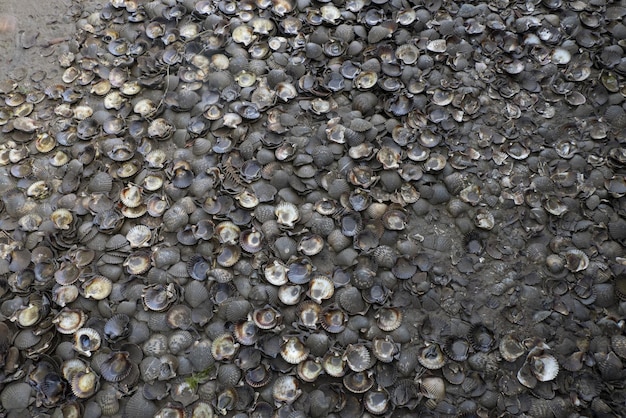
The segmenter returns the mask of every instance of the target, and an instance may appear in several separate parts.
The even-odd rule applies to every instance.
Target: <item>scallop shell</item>
[[[3,408],[9,411],[16,410],[22,410],[27,408],[30,402],[31,394],[31,387],[27,383],[13,382],[6,385],[0,394],[0,401]]]
[[[96,393],[99,386],[99,379],[97,375],[91,371],[87,370],[88,371],[80,371],[75,374],[72,378],[70,383],[72,391],[75,396],[79,398],[84,399],[88,398],[92,396]]]
[[[371,357],[369,350],[363,345],[359,344],[349,344],[344,353],[344,359],[351,370],[355,372],[362,372],[368,369],[373,366],[374,362]]]
[[[390,401],[387,393],[382,390],[369,390],[363,397],[363,403],[366,410],[370,413],[374,415],[381,415],[388,411],[390,405]]]
[[[342,289],[340,293],[337,294],[336,299],[341,307],[343,309],[349,314],[355,314],[364,312],[367,308],[367,306],[361,295],[361,292],[356,288],[351,286]]]
[[[230,334],[226,333],[219,336],[213,341],[211,348],[211,353],[214,359],[218,361],[227,361],[232,359],[235,355],[238,349],[239,344],[235,342],[234,337]]]
[[[308,328],[316,328],[319,321],[321,310],[320,305],[311,301],[305,301],[300,304],[298,308],[298,316],[301,324]]]
[[[501,339],[499,343],[499,351],[503,359],[509,362],[514,362],[518,358],[526,352],[525,348],[523,344],[512,334],[505,334]]]
[[[372,352],[378,361],[389,363],[393,361],[400,351],[399,344],[396,344],[391,336],[387,335],[383,338],[377,337],[372,341]]]
[[[371,389],[374,383],[374,379],[371,372],[358,372],[345,375],[343,379],[343,384],[350,392],[358,394],[364,393]]]
[[[418,358],[419,363],[424,367],[428,369],[433,370],[439,369],[443,367],[445,363],[445,358],[443,352],[438,344],[432,343],[434,344],[428,344],[420,350]]]
[[[309,288],[307,292],[307,296],[314,301],[319,304],[324,300],[330,299],[334,293],[334,285],[333,281],[329,278],[325,276],[315,276],[309,283]]]
[[[234,364],[227,364],[221,364],[218,370],[217,378],[219,382],[223,385],[227,387],[235,387],[241,379],[241,372],[238,366]]]
[[[85,356],[90,357],[92,352],[98,350],[101,344],[101,337],[99,333],[95,329],[91,328],[80,328],[74,335],[74,349]]]
[[[302,342],[298,337],[290,337],[285,339],[285,340],[281,347],[280,354],[283,359],[287,362],[291,364],[298,364],[306,359],[309,353],[308,349]]]
[[[375,317],[379,328],[384,331],[389,332],[399,328],[402,323],[403,318],[403,314],[401,310],[397,308],[391,307],[389,308],[381,308],[376,312]]]
[[[296,377],[292,376],[281,376],[276,379],[272,388],[272,394],[275,401],[281,403],[291,404],[296,401],[302,392],[297,381]]]
[[[283,201],[277,205],[274,212],[278,223],[288,228],[294,228],[295,224],[300,218],[300,213],[296,205],[289,202]]]
[[[268,384],[271,379],[272,375],[269,369],[261,364],[253,368],[246,370],[244,377],[247,384],[254,388],[259,388],[264,386]]]
[[[420,379],[419,378],[420,390],[426,398],[431,399],[438,401],[442,400],[445,396],[445,383],[443,379],[439,377],[428,377]]]
[[[100,275],[96,275],[87,281],[83,283],[82,287],[84,296],[89,299],[90,298],[96,300],[102,300],[106,298],[111,294],[113,285],[110,279],[106,277]]]
[[[105,361],[100,366],[100,372],[105,380],[109,382],[119,382],[128,376],[131,372],[132,364],[129,353],[121,351],[111,353]]]
[[[66,307],[61,310],[53,319],[52,321],[55,325],[58,332],[64,334],[72,334],[82,327],[85,322],[87,318],[84,312],[78,309],[71,309]]]
[[[468,335],[468,339],[474,349],[478,351],[487,352],[491,351],[494,347],[496,343],[495,339],[492,332],[485,326],[481,324],[477,324],[472,326]]]
[[[233,334],[235,338],[240,344],[248,346],[255,344],[257,342],[259,333],[258,328],[253,321],[242,321],[234,325]]]
[[[336,334],[341,332],[345,329],[347,320],[347,316],[342,310],[338,309],[331,309],[333,308],[325,310],[322,314],[321,319],[321,324],[324,329],[330,333]]]
[[[274,328],[281,322],[281,314],[276,310],[269,305],[263,308],[255,310],[252,315],[252,318],[256,326],[261,329],[266,330]]]
[[[333,377],[341,377],[345,375],[345,369],[346,363],[342,355],[334,352],[328,352],[324,357],[322,361],[322,365],[324,370],[327,374]]]

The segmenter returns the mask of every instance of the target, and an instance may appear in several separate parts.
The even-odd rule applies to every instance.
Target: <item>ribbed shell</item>
[[[234,364],[225,363],[227,364],[221,364],[218,370],[217,380],[223,385],[227,387],[235,387],[240,380],[242,375],[239,367]]]
[[[112,187],[112,177],[108,173],[102,172],[98,172],[90,179],[89,186],[89,190],[95,193],[107,193],[111,191]]]
[[[31,392],[31,387],[26,383],[14,382],[16,383],[11,383],[4,387],[0,395],[0,401],[4,409],[11,411],[12,410],[18,410],[25,409],[29,404]]]

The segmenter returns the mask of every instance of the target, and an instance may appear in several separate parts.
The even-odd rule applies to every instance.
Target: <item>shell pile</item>
[[[626,82],[626,3],[604,0],[461,3],[447,0],[243,0],[113,0],[102,6],[85,5],[74,37],[61,46],[59,79],[50,84],[34,78],[0,80],[0,416],[244,417],[473,416],[620,416],[624,411],[626,280]]]

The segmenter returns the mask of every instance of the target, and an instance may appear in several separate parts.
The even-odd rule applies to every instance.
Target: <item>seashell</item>
[[[369,350],[365,346],[361,344],[351,344],[346,347],[343,357],[346,363],[351,370],[355,372],[362,372],[369,369],[373,366],[374,362],[371,357]]]
[[[218,361],[228,361],[232,359],[235,355],[239,347],[239,344],[235,342],[234,338],[230,333],[225,333],[215,338],[212,344],[211,349],[211,353],[214,359]]]
[[[472,326],[468,334],[468,340],[474,349],[478,351],[487,352],[491,351],[494,347],[496,343],[492,332],[485,326],[481,324],[477,324]]]
[[[86,314],[82,311],[78,309],[72,309],[65,307],[53,318],[52,323],[55,324],[57,331],[62,334],[74,334],[77,330],[81,328],[87,319]]]
[[[330,299],[334,293],[334,284],[331,279],[326,276],[315,276],[309,283],[309,288],[307,292],[307,296],[314,301],[319,304],[324,300]]]
[[[377,337],[372,341],[372,352],[376,358],[380,361],[385,363],[389,363],[393,361],[400,351],[399,344],[396,344],[391,336],[387,335],[383,338]]]
[[[341,377],[345,375],[345,369],[346,363],[342,355],[331,351],[326,354],[322,360],[322,365],[325,371],[329,376],[336,377]]]
[[[342,310],[330,308],[325,310],[322,314],[321,318],[321,324],[324,329],[329,332],[335,334],[342,332],[345,329],[347,320],[348,320],[347,316]]]
[[[445,396],[445,383],[443,379],[439,377],[426,377],[418,380],[420,387],[420,391],[426,398],[434,400],[437,402],[441,401]]]
[[[321,252],[324,247],[324,240],[320,235],[316,234],[311,234],[303,236],[296,249],[306,256],[312,256],[317,254]]]
[[[130,208],[135,208],[139,206],[143,201],[141,188],[138,186],[133,184],[129,184],[129,185],[123,188],[120,192],[120,199],[122,203],[126,206]]]
[[[343,379],[343,384],[350,392],[358,394],[364,393],[371,389],[374,383],[374,379],[371,372],[359,372],[347,374]]]
[[[298,364],[303,361],[307,358],[309,352],[308,348],[304,345],[298,337],[291,337],[283,339],[285,340],[281,347],[280,354],[283,359],[287,362],[291,364]]]
[[[241,232],[239,239],[240,244],[243,250],[249,253],[254,254],[262,250],[264,244],[263,239],[263,233],[254,229],[246,230]]]
[[[319,321],[321,310],[320,305],[311,301],[305,301],[300,304],[298,308],[299,313],[298,314],[299,319],[302,325],[309,328],[316,328]]]
[[[312,382],[316,381],[319,376],[324,370],[319,359],[315,360],[309,359],[301,362],[297,365],[296,370],[299,378],[305,382]]]
[[[589,265],[589,260],[587,255],[583,251],[576,249],[572,249],[565,252],[564,256],[566,262],[565,267],[572,272],[578,272],[586,269]]]
[[[5,386],[0,394],[0,402],[3,408],[8,411],[19,410],[24,410],[29,406],[31,395],[31,387],[27,383],[13,382]]]
[[[446,354],[451,360],[460,362],[465,361],[468,357],[470,345],[464,338],[449,337],[443,347],[443,349]]]
[[[438,344],[432,343],[433,344],[428,344],[420,350],[418,358],[419,363],[424,367],[428,369],[433,370],[439,369],[443,367],[445,363],[445,358],[443,352]]]
[[[186,330],[191,328],[192,320],[192,316],[191,309],[187,306],[182,304],[178,304],[170,308],[166,315],[166,322],[168,326],[172,329],[177,329]]]
[[[168,309],[176,298],[176,293],[174,285],[170,283],[170,284],[166,286],[159,284],[145,286],[142,292],[141,299],[146,311],[162,312]]]
[[[297,207],[293,204],[289,202],[283,201],[277,205],[274,212],[278,223],[288,228],[294,228],[295,224],[300,218],[300,213]]]
[[[207,280],[210,267],[209,262],[202,257],[198,255],[194,255],[188,260],[187,265],[187,272],[191,278],[197,281],[203,281]]]
[[[230,322],[236,322],[247,318],[248,313],[252,311],[252,305],[247,300],[238,298],[229,301],[226,305],[226,320]]]
[[[369,390],[363,397],[363,403],[366,410],[370,413],[374,415],[383,415],[389,409],[390,403],[387,393],[382,390]]]
[[[248,346],[255,344],[258,339],[258,329],[253,321],[242,321],[234,325],[233,334],[235,338],[240,344]]]
[[[527,360],[529,363],[530,370],[537,380],[543,382],[550,381],[556,378],[559,370],[559,366],[557,360],[552,355],[544,353],[544,354],[536,356],[530,356]]]
[[[231,245],[223,245],[217,255],[216,260],[219,265],[223,267],[231,267],[236,264],[239,260],[241,256],[241,250],[239,246]]]
[[[101,337],[99,333],[95,329],[91,328],[80,328],[74,335],[74,349],[78,352],[88,357],[90,357],[93,351],[98,350],[101,344]]]
[[[346,311],[349,314],[356,314],[364,312],[367,308],[367,306],[362,298],[361,293],[357,288],[353,287],[348,287],[343,289],[337,296],[337,300],[342,309]]]
[[[132,363],[128,352],[120,351],[111,353],[107,358],[100,366],[100,372],[105,380],[109,382],[118,382],[124,379],[131,373]]]
[[[103,332],[104,339],[112,343],[120,340],[127,337],[130,333],[130,318],[125,314],[116,314],[107,320],[104,325]]]
[[[188,215],[182,207],[178,206],[172,206],[170,209],[166,210],[163,214],[162,220],[166,230],[170,232],[174,232],[182,228],[187,224],[189,220]]]
[[[80,371],[75,374],[72,378],[70,384],[72,392],[75,396],[79,398],[84,399],[88,398],[94,395],[97,391],[99,384],[99,377],[89,369],[85,371]]]
[[[613,352],[607,353],[594,353],[595,360],[603,380],[610,381],[620,380],[624,377],[623,364],[619,357]],[[555,361],[548,361],[548,359],[542,358],[542,363],[538,364],[536,368],[543,366],[547,368],[550,367],[550,371],[540,374],[544,378],[553,376],[550,380],[554,378],[558,372],[558,363]],[[539,375],[536,379],[540,380]],[[550,355],[544,354],[545,357]],[[551,370],[552,374],[549,374]]]
[[[287,375],[285,376],[279,376],[275,381],[272,388],[272,395],[275,402],[281,403],[285,403],[289,405],[296,401],[300,396],[302,392],[297,381],[296,377]]]
[[[241,372],[239,368],[234,364],[224,363],[226,364],[221,364],[218,370],[217,377],[218,381],[223,385],[227,387],[235,387],[241,379]]]
[[[403,314],[401,310],[397,308],[393,307],[385,308],[383,307],[378,310],[375,315],[376,321],[379,328],[384,331],[389,332],[395,330],[401,326],[403,318]]]
[[[613,350],[618,356],[622,358],[626,358],[626,336],[622,335],[615,335],[611,337],[611,346]]]
[[[100,275],[96,275],[87,281],[83,283],[82,288],[84,297],[89,299],[102,300],[106,298],[111,294],[112,288],[112,284],[111,280],[106,277]]]
[[[259,388],[264,386],[268,384],[271,379],[272,375],[270,370],[266,367],[261,364],[253,368],[247,369],[243,377],[248,385],[254,388]]]
[[[158,411],[158,409],[154,403],[148,400],[143,396],[142,391],[136,391],[128,400],[124,409],[124,415],[131,416],[139,418],[145,418],[154,417]]]
[[[509,362],[513,362],[517,360],[520,356],[524,354],[526,350],[523,344],[512,334],[505,334],[501,339],[499,343],[499,351],[501,355],[505,360]]]
[[[239,227],[232,222],[228,221],[224,221],[215,226],[215,233],[219,239],[220,243],[228,245],[236,245],[236,244],[241,232]]]

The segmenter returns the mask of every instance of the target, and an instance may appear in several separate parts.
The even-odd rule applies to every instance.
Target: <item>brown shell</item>
[[[328,309],[323,312],[321,319],[321,324],[323,328],[327,331],[331,333],[338,333],[344,330],[346,325],[347,320],[347,316],[342,310],[338,309]]]

